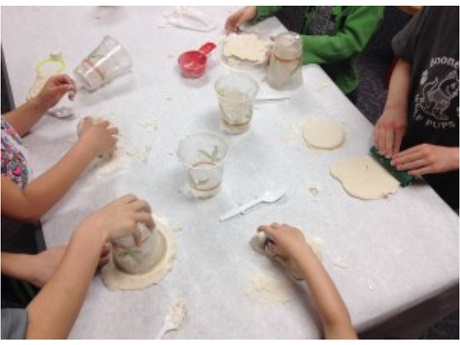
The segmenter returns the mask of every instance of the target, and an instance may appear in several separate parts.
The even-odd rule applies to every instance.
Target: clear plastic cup
[[[126,50],[113,38],[109,36],[105,36],[99,46],[95,49],[75,68],[74,72],[78,80],[82,82],[83,86],[87,89],[91,91],[95,90],[99,88],[117,77],[122,75],[130,71],[132,67],[132,62],[130,57]]]
[[[112,240],[112,254],[115,265],[122,271],[129,274],[143,274],[149,272],[161,259],[165,253],[165,244],[163,238],[157,230],[150,231],[143,223],[138,223],[138,229],[140,233],[140,244],[138,247],[134,240],[133,236],[127,236]]]
[[[222,182],[225,160],[227,155],[228,147],[225,141],[219,135],[209,132],[198,132],[185,137],[179,144],[177,155],[184,166],[188,184],[193,195],[201,199],[205,199],[215,196],[220,191]]]
[[[220,77],[215,84],[215,89],[219,105],[222,128],[227,132],[231,134],[238,134],[246,132],[249,129],[253,114],[254,102],[256,96],[259,90],[259,85],[254,79],[247,75],[242,73],[233,73]]]
[[[303,42],[301,36],[294,32],[287,32],[277,35],[275,38],[269,65],[267,72],[267,82],[272,88],[280,90],[292,90],[298,88],[303,84],[302,67]]]

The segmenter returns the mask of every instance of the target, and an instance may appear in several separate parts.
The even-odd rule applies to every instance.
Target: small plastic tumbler
[[[214,196],[219,192],[221,187],[224,168],[224,164],[227,154],[228,147],[225,141],[218,135],[211,132],[198,132],[188,136],[181,141],[178,148],[177,155],[184,165],[188,184],[193,194],[197,197],[201,199],[209,198]]]
[[[109,36],[105,36],[99,46],[95,49],[75,68],[74,72],[78,79],[82,82],[84,87],[89,90],[92,91],[97,89],[119,76],[124,74],[130,71],[132,66],[132,62],[130,57],[126,50],[113,38]]]
[[[138,228],[140,236],[138,245],[137,246],[133,237],[134,236],[127,236],[112,240],[112,254],[115,265],[122,271],[129,274],[143,274],[151,270],[159,261],[163,256],[164,246],[160,242],[162,239],[158,231],[148,229],[144,224],[138,223]]]
[[[220,117],[222,126],[225,131],[231,134],[238,134],[246,132],[249,128],[253,115],[254,101],[259,89],[259,85],[256,81],[246,74],[240,73],[232,73],[221,77],[214,83],[220,110]]]
[[[292,90],[298,88],[303,84],[302,69],[302,60],[303,46],[302,37],[298,34],[294,32],[286,32],[278,35],[275,38],[267,74],[267,82],[272,88],[280,90]]]

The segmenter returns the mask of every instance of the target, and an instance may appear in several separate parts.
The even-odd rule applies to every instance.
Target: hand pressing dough
[[[302,133],[305,145],[320,149],[334,149],[342,145],[345,139],[345,131],[342,125],[329,119],[317,117],[309,117],[303,126]]]
[[[231,33],[226,37],[225,42],[224,49],[223,53],[226,58],[233,57],[243,60],[247,60],[258,63],[261,63],[267,60],[267,52],[271,44],[270,42],[259,40],[256,34],[239,34]]]
[[[111,291],[122,290],[141,290],[158,283],[165,277],[172,267],[173,262],[176,255],[176,248],[172,233],[168,226],[163,222],[157,218],[155,218],[156,231],[163,237],[166,243],[166,250],[163,257],[159,261],[153,268],[152,270],[144,274],[135,275],[126,273],[117,268],[113,261],[112,255],[111,254],[109,263],[102,268],[101,273],[104,285]]]
[[[84,116],[86,117],[81,118],[77,125],[77,135],[79,139],[83,133],[84,130],[88,125],[93,123],[96,124],[106,121],[110,122],[109,120],[102,117]]]
[[[375,160],[370,156],[358,157],[348,158],[333,164],[330,168],[330,172],[333,177],[340,181],[346,192],[352,196],[364,200],[380,199],[385,198],[389,195],[397,192],[399,185],[399,181],[388,172]]]
[[[77,125],[77,135],[79,139],[82,135],[84,130],[88,123],[96,123],[96,124],[107,120],[101,117],[97,117],[95,118],[90,116],[86,116],[79,121]],[[109,151],[99,155],[100,160],[107,161],[112,159],[114,152],[115,151]]]
[[[297,280],[303,280],[302,274],[294,263],[290,260],[277,255],[275,252],[271,251],[269,247],[266,245],[267,237],[263,231],[260,231],[250,239],[250,244],[253,249],[254,250],[276,261],[282,265],[286,269],[288,274],[293,278]],[[322,255],[319,243],[315,240],[304,235],[306,241],[308,245],[309,245],[319,261],[322,261]]]

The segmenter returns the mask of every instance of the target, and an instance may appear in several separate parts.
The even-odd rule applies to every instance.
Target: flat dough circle
[[[390,194],[396,193],[399,187],[399,181],[388,172],[375,160],[370,156],[358,157],[348,158],[333,164],[330,168],[330,172],[333,177],[340,181],[343,187],[347,193],[354,197],[365,200],[380,199],[385,198]]]
[[[162,236],[166,243],[166,250],[164,256],[152,270],[144,274],[134,275],[128,274],[118,269],[114,263],[111,254],[109,263],[102,268],[101,274],[104,285],[111,291],[124,290],[141,290],[160,282],[172,267],[173,262],[176,254],[176,248],[171,231],[164,222],[156,218],[155,219],[156,228],[155,231],[159,231],[159,235]]]
[[[302,134],[306,145],[321,149],[333,149],[342,145],[345,139],[345,131],[342,125],[329,119],[317,117],[309,117],[306,121],[302,129]]]

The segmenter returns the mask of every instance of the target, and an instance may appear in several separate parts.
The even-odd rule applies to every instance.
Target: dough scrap
[[[306,145],[309,146],[320,149],[334,149],[342,145],[345,140],[345,131],[342,125],[330,119],[318,117],[309,117],[305,122],[302,129],[302,134]]]
[[[101,274],[104,285],[111,291],[124,290],[141,290],[158,283],[165,277],[172,267],[174,259],[176,255],[176,248],[172,233],[168,226],[162,220],[155,218],[156,229],[164,238],[166,242],[166,248],[167,248],[163,257],[159,262],[151,271],[144,274],[136,275],[127,274],[117,268],[113,261],[112,255],[110,255],[110,262],[101,269]]]
[[[174,326],[177,330],[179,328],[183,320],[187,314],[187,306],[184,300],[180,298],[175,301],[173,305],[172,316],[172,322]]]
[[[388,197],[388,195],[396,193],[399,187],[399,181],[395,178],[387,171],[375,160],[370,156],[358,157],[347,158],[334,164],[330,168],[330,172],[333,177],[340,181],[343,187],[348,194],[359,199],[366,200],[380,199]]]
[[[242,60],[248,60],[253,62],[260,63],[264,62],[267,58],[267,52],[271,44],[270,42],[259,40],[256,34],[238,34],[232,33],[225,39],[223,53],[226,58],[235,57]]]

